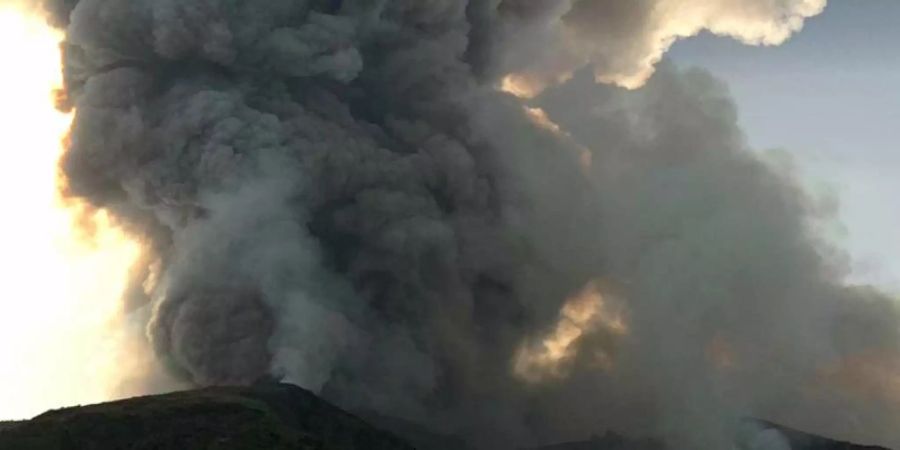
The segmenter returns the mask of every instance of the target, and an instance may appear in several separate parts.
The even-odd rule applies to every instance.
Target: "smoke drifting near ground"
[[[801,191],[788,168],[748,150],[726,89],[708,74],[663,66],[647,85],[633,92],[595,82],[597,78],[636,88],[673,39],[707,29],[755,43],[779,43],[825,5],[819,1],[657,1],[387,0],[377,1],[57,0],[45,5],[68,34],[63,49],[67,90],[60,106],[76,108],[69,151],[63,163],[72,194],[111,211],[126,227],[151,242],[154,261],[133,282],[147,293],[128,304],[137,313],[151,311],[147,335],[168,370],[194,385],[246,383],[270,373],[315,390],[346,407],[409,418],[468,437],[481,446],[536,443],[576,437],[605,428],[664,437],[681,449],[726,448],[743,416],[759,416],[850,439],[899,444],[896,362],[900,356],[900,317],[894,302],[872,289],[843,286],[843,257],[816,236],[817,225],[832,219],[828,205]],[[528,101],[499,89],[530,82]]]

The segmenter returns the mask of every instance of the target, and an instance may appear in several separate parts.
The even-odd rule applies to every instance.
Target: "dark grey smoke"
[[[160,262],[160,279],[135,309],[152,309],[148,333],[157,355],[172,372],[195,384],[247,383],[270,373],[316,390],[347,407],[417,420],[468,437],[481,446],[538,443],[583,436],[605,428],[666,437],[682,449],[724,448],[742,416],[755,415],[849,438],[897,445],[898,392],[889,390],[900,349],[897,306],[876,291],[843,286],[842,256],[816,237],[817,225],[830,218],[828,207],[799,189],[790,172],[747,149],[726,90],[707,74],[664,68],[645,88],[632,92],[593,83],[598,66],[544,92],[526,106],[542,108],[562,131],[537,123],[522,100],[496,90],[499,77],[511,68],[524,68],[523,43],[556,42],[525,31],[555,27],[562,12],[538,2],[487,0],[258,0],[85,0],[49,2],[55,23],[68,26],[65,45],[66,106],[77,108],[69,151],[62,163],[73,194],[113,212],[129,229],[147,239]],[[599,279],[627,312],[629,334],[617,337],[587,329],[563,375],[536,384],[514,374],[514,358],[526,340],[539,339],[554,327],[565,300]],[[589,355],[611,353],[615,364],[603,367]],[[614,23],[610,10],[594,4],[606,23]]]

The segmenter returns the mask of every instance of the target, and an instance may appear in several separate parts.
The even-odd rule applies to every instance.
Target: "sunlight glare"
[[[0,234],[0,270],[4,295],[0,305],[0,420],[27,418],[51,408],[109,400],[116,377],[121,336],[115,323],[121,319],[121,301],[130,268],[140,254],[140,246],[113,225],[104,210],[87,213],[93,229],[89,234],[78,226],[80,205],[60,197],[58,161],[63,151],[62,142],[71,124],[71,116],[54,109],[53,89],[61,85],[60,32],[53,30],[40,18],[9,6],[0,6],[0,59],[8,63],[0,72],[0,202],[4,210]]]

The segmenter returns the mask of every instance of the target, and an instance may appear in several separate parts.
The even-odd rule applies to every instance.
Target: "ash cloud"
[[[491,16],[503,42],[500,50],[491,55],[503,70],[520,72],[532,84],[543,86],[568,77],[573,70],[591,63],[598,81],[634,88],[641,86],[653,72],[654,66],[676,40],[696,35],[704,31],[733,38],[750,45],[779,45],[803,27],[805,19],[820,14],[824,9],[828,0],[774,0],[758,1],[724,0],[699,1],[691,0],[567,0],[551,2],[536,2],[528,0],[503,0],[495,3],[500,14]]]
[[[464,435],[481,447],[546,442],[583,436],[603,428],[667,437],[678,448],[725,448],[743,416],[759,416],[843,437],[896,445],[900,399],[882,394],[900,354],[900,318],[894,302],[874,290],[844,286],[841,254],[816,237],[816,224],[830,219],[830,209],[800,189],[788,170],[747,149],[726,89],[706,73],[663,67],[643,89],[628,91],[594,82],[642,79],[671,39],[706,29],[755,42],[777,43],[822,7],[817,1],[667,2],[386,1],[59,0],[47,2],[55,23],[65,26],[65,103],[77,111],[63,168],[72,194],[110,211],[131,231],[147,238],[158,261],[159,279],[138,307],[152,311],[147,332],[158,357],[174,374],[195,385],[247,383],[270,373],[313,389],[346,407],[425,421],[432,426]],[[628,333],[621,337],[586,331],[575,341],[578,351],[561,378],[536,384],[514,376],[514,359],[524,343],[555,328],[566,299],[599,282],[627,313]],[[527,101],[496,90],[500,78],[512,72],[552,74],[561,69],[572,77]],[[541,56],[564,50],[572,56],[559,65]],[[539,123],[527,108],[540,108],[555,127]],[[599,365],[590,357],[600,351],[612,356],[613,365]],[[538,56],[523,59],[529,45]]]

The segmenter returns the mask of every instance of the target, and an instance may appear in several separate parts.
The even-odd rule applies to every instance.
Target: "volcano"
[[[28,421],[3,424],[0,428],[0,448],[22,450],[159,450],[166,449],[273,450],[471,450],[462,438],[442,435],[412,422],[368,413],[351,414],[294,385],[266,382],[249,387],[215,387],[49,411]],[[667,450],[665,443],[650,439],[630,439],[610,431],[586,440],[532,448],[527,450]],[[775,430],[786,438],[792,450],[889,450],[881,447],[859,445],[827,439],[770,423],[759,421],[759,436]],[[741,450],[768,450],[774,447],[760,446],[764,439],[751,439],[752,443],[738,446]]]

